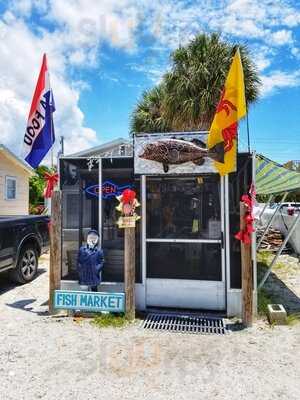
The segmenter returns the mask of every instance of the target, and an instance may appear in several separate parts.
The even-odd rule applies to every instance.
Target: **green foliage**
[[[45,172],[51,172],[50,168],[46,166],[39,166],[35,171],[35,175],[30,178],[29,185],[29,198],[30,206],[32,210],[38,205],[44,202],[43,193],[45,187],[45,183],[44,176]]]
[[[257,303],[258,310],[258,314],[261,316],[266,316],[267,312],[267,308],[268,304],[276,303],[276,301],[274,301],[274,297],[271,296],[271,295],[266,289],[262,288],[260,289],[259,289],[257,293],[258,297],[258,305]]]
[[[122,314],[103,313],[94,318],[91,322],[94,325],[100,328],[105,328],[110,327],[119,328],[125,326],[128,322],[125,316],[121,313]]]
[[[132,117],[131,122],[131,128],[132,132],[165,132],[170,130],[170,127],[167,125],[165,120],[162,116],[162,101],[164,94],[165,89],[163,85],[159,85],[152,89],[144,92],[141,99],[138,103]]]
[[[278,293],[277,295],[272,291],[270,287],[264,287],[258,290],[258,315],[262,317],[266,317],[267,313],[267,308],[268,304],[274,304],[281,303],[283,299],[280,299]],[[260,281],[266,271],[271,260],[274,255],[272,253],[265,251],[261,251],[257,253],[257,261],[258,281]],[[300,313],[290,313],[287,317],[287,325],[294,325],[300,322]],[[277,262],[273,268],[275,270],[286,268],[285,264],[281,262]]]
[[[297,324],[300,323],[300,313],[293,313],[287,316],[287,323],[288,325],[292,325],[292,326]]]
[[[263,287],[263,288],[259,289],[257,294],[258,298],[258,305],[257,303],[258,311],[258,315],[262,316],[266,316],[267,312],[267,308],[268,304],[277,303],[276,298],[267,289]],[[262,251],[257,253],[257,266],[258,278],[258,282],[261,282],[260,281],[264,275],[268,267],[269,259],[269,257],[273,255],[268,252],[267,252]]]
[[[131,120],[131,133],[148,132],[207,130],[211,124],[215,111],[233,56],[236,52],[237,46],[228,42],[221,40],[220,34],[200,34],[186,46],[181,46],[171,54],[171,69],[164,76],[161,84],[154,88],[144,93],[133,112]],[[256,69],[252,61],[246,45],[239,45],[244,71],[246,100],[248,104],[256,101],[259,95],[260,80]]]

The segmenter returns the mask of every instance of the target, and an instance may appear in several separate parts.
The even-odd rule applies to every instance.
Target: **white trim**
[[[227,306],[226,304],[227,311],[227,315],[231,314],[230,313],[230,304],[228,299],[230,290],[230,230],[229,209],[229,178],[227,174],[224,178],[224,184],[225,182],[224,188],[225,210],[225,239],[224,237],[225,243],[225,250],[226,272],[226,276]]]
[[[230,289],[227,293],[227,316],[230,317],[241,317],[242,313],[242,290],[240,289]]]
[[[145,277],[145,288],[146,306],[149,307],[153,306],[168,307],[202,309],[218,310],[222,311],[226,310],[226,284],[225,261],[225,251],[222,245],[222,239],[197,239],[163,238],[146,238],[146,210],[145,208],[145,216],[142,217],[145,219],[145,239],[143,244],[145,248],[144,252],[145,272],[146,276],[146,247],[147,243],[177,243],[212,244],[216,244],[220,245],[221,257],[221,277],[220,281],[203,280],[152,278]],[[219,190],[219,197],[221,217],[221,230],[224,238],[224,229],[225,223],[224,214],[224,181],[221,177],[218,182]],[[141,201],[146,203],[146,177],[144,179],[145,191]]]
[[[215,239],[159,239],[161,238],[154,239],[148,238],[150,239],[146,239],[146,242],[160,242],[179,243],[210,243],[212,244],[217,243],[221,243],[222,241],[218,239],[219,240]]]
[[[224,186],[224,177],[220,177],[220,202],[221,222],[221,233],[222,237],[221,246],[221,252],[222,272],[222,281],[225,282],[224,290],[225,292],[225,301],[226,299],[226,270],[225,265],[226,267],[225,254],[225,218],[224,213],[225,207]]]
[[[141,241],[142,261],[142,283],[145,284],[146,282],[146,176],[142,174],[141,179],[141,218]]]
[[[165,307],[193,309],[200,309],[224,311],[225,309],[224,283],[220,281],[198,280],[146,278],[148,287],[146,307]]]
[[[99,199],[98,204],[98,221],[99,225],[98,226],[98,230],[100,238],[100,245],[102,249],[103,239],[102,219],[102,193],[101,189],[98,198]],[[102,160],[100,157],[98,165],[98,182],[99,188],[102,188]]]
[[[111,141],[104,143],[101,145],[97,146],[78,152],[71,154],[67,156],[73,158],[82,157],[87,158],[95,155],[93,154],[99,152],[99,153],[107,151],[109,149],[113,149],[123,144],[132,144],[132,140],[125,138],[118,138]]]
[[[12,201],[17,200],[17,177],[13,176],[6,175],[5,178],[5,184],[4,199],[8,201]],[[13,198],[8,198],[7,193],[7,188],[8,190],[7,184],[8,180],[11,180],[15,182],[15,197]]]
[[[109,156],[93,155],[89,156],[63,156],[59,158],[62,160],[67,159],[65,160],[72,159],[78,160],[76,159],[82,160],[80,159],[85,159],[85,160],[90,158],[97,159],[114,159],[133,158],[132,156],[119,156],[121,155],[115,156]]]
[[[253,306],[254,316],[258,315],[257,314],[258,299],[257,284],[257,262],[256,243],[257,239],[256,234],[256,229],[252,235],[252,247],[251,251],[252,251],[253,273]],[[252,182],[254,186],[255,189],[256,186],[256,153],[254,150],[252,153]]]

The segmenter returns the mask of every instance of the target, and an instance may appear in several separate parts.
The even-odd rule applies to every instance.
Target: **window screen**
[[[167,178],[155,179],[147,178],[147,238],[164,238],[168,239],[172,238],[185,239],[221,239],[220,194],[220,180],[218,176],[201,176],[193,178],[175,179]]]
[[[10,177],[6,177],[6,199],[11,200],[16,199],[16,178]]]

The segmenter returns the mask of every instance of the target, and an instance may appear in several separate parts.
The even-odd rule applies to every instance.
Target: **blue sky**
[[[169,53],[180,44],[185,44],[199,32],[220,32],[226,40],[248,44],[258,68],[263,84],[260,101],[249,109],[249,124],[252,148],[279,162],[300,158],[300,1],[240,0],[236,1],[172,0],[28,0],[8,1],[0,0],[0,141],[16,152],[20,152],[28,112],[40,65],[43,52],[48,54],[50,73],[56,104],[55,122],[57,135],[63,134],[66,139],[66,149],[69,153],[93,146],[112,139],[128,135],[130,115],[143,90],[157,84],[169,65]],[[245,122],[240,125],[240,149],[245,149],[247,139]]]

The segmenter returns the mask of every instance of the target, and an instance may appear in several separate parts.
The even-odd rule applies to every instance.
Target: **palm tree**
[[[171,54],[172,65],[170,71],[164,75],[160,88],[153,98],[153,92],[155,88],[144,94],[133,113],[131,124],[131,132],[178,131],[208,130],[212,121],[231,62],[237,46],[221,40],[220,35],[216,34],[200,34],[186,46],[181,46]],[[244,70],[245,88],[246,98],[248,105],[258,99],[260,82],[257,71],[251,59],[246,46],[239,46]],[[156,109],[156,114],[150,111]]]
[[[164,93],[165,89],[163,83],[149,90],[144,92],[141,99],[136,106],[131,119],[131,132],[163,132],[170,131],[171,127],[167,125],[166,120],[162,116],[162,100],[164,97]]]

